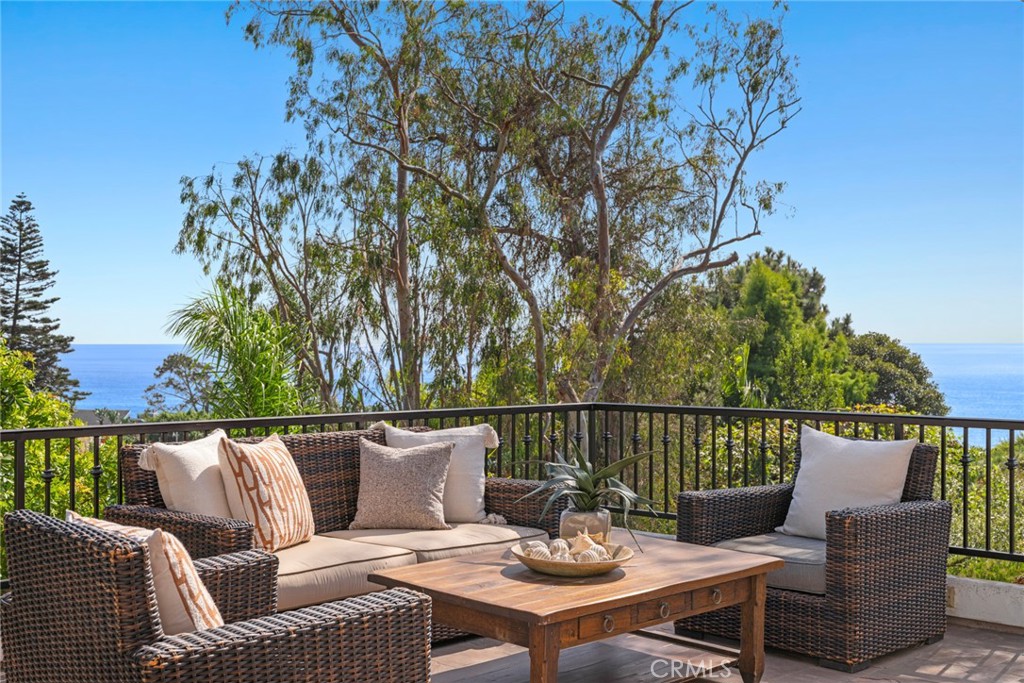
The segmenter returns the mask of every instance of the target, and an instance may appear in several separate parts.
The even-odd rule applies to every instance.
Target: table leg
[[[741,623],[739,669],[744,683],[759,683],[763,674],[765,665],[764,642],[764,620],[766,596],[766,574],[759,574],[750,578],[751,584],[750,596],[741,606]]]
[[[556,683],[557,679],[559,651],[560,647],[559,640],[560,633],[557,625],[539,626],[540,625],[530,626],[529,637],[530,671],[530,683]]]

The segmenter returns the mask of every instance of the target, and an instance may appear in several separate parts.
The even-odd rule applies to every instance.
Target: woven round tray
[[[528,557],[523,554],[523,548],[518,544],[511,548],[511,552],[522,564],[535,571],[550,575],[566,577],[580,577],[595,576],[607,573],[621,566],[633,558],[633,551],[627,547],[608,543],[604,546],[612,557],[611,560],[601,562],[583,563],[549,560]]]

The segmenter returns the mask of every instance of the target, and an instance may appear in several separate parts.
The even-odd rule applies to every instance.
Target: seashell
[[[549,549],[553,556],[562,553],[568,554],[570,551],[569,543],[563,539],[556,539],[549,544]]]
[[[576,558],[578,563],[592,563],[599,562],[603,559],[597,549],[591,548],[579,554]]]
[[[546,546],[541,545],[540,547],[533,547],[525,549],[522,553],[527,557],[544,560],[551,560],[551,554]]]
[[[574,562],[574,558],[567,551],[554,554],[551,557],[552,560],[562,562]]]
[[[586,551],[598,546],[590,536],[580,531],[572,541],[572,546],[570,552],[572,555],[577,556]]]
[[[541,541],[528,541],[521,545],[525,555],[525,551],[530,548],[541,548],[539,547],[547,548],[547,544]]]
[[[606,561],[611,559],[611,556],[608,551],[603,545],[597,545],[591,550],[598,555],[601,561]]]

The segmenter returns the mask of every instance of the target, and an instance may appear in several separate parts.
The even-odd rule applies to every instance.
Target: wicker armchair
[[[227,623],[224,627],[167,637],[160,627],[147,548],[135,541],[88,526],[69,523],[22,509],[4,517],[12,591],[0,600],[2,613],[3,669],[7,683],[150,682],[352,681],[401,683],[430,680],[430,603],[428,597],[406,590],[389,590],[276,615],[276,557],[256,550],[197,561],[196,566]]]
[[[902,498],[899,504],[832,511],[826,514],[825,595],[769,587],[766,596],[765,645],[816,657],[821,665],[851,672],[866,668],[874,658],[912,645],[940,640],[945,633],[945,589],[951,506],[947,501],[932,501],[937,454],[935,446],[919,445],[913,451]],[[784,522],[792,498],[793,484],[679,493],[676,539],[708,546],[726,540],[769,533]],[[737,607],[676,621],[676,631],[683,634],[713,634],[737,639],[740,621]],[[796,464],[799,468],[799,445]]]

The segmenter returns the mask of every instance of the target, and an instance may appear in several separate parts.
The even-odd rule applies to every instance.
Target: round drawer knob
[[[615,628],[615,621],[613,615],[605,615],[603,622],[603,628],[604,632],[609,633],[613,632]]]
[[[717,605],[721,603],[723,598],[722,591],[718,588],[714,588],[712,594],[712,602]]]
[[[664,601],[659,604],[659,613],[662,618],[667,618],[670,613],[670,608],[667,602]]]

